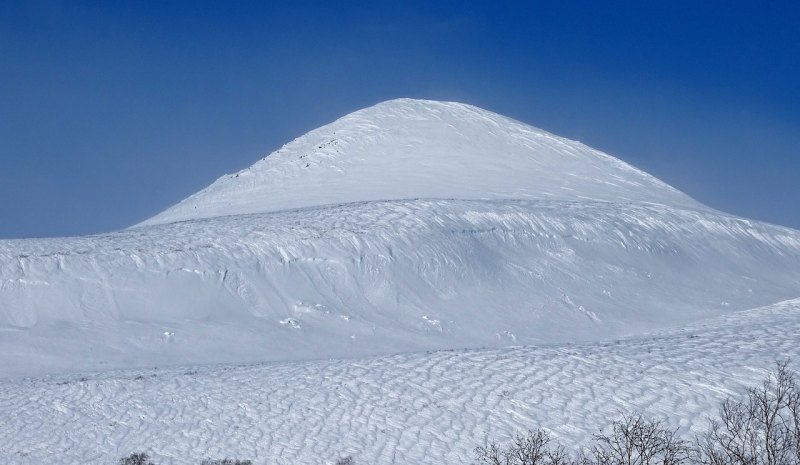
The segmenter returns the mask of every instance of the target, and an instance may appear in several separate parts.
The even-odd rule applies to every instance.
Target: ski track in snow
[[[0,462],[13,465],[44,464],[109,464],[134,451],[149,451],[158,464],[197,464],[203,458],[237,457],[254,459],[256,464],[330,464],[341,456],[352,454],[358,464],[468,464],[474,448],[488,437],[506,441],[512,433],[539,426],[549,429],[567,445],[581,444],[622,412],[639,412],[678,421],[684,435],[700,428],[722,399],[762,380],[777,359],[800,359],[800,299],[699,322],[684,328],[606,342],[484,350],[461,350],[388,356],[365,359],[132,370],[91,374],[52,376],[0,382]]]

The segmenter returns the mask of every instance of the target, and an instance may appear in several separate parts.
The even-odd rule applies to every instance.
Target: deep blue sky
[[[1,1],[0,7],[0,237],[75,235],[119,229],[141,221],[209,184],[220,175],[244,168],[289,140],[353,110],[395,97],[431,98],[472,103],[596,147],[645,170],[711,206],[736,214],[800,228],[800,9],[799,2],[622,2],[391,2],[284,2],[153,2]]]

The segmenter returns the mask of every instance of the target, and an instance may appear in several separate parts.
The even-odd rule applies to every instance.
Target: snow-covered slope
[[[568,447],[579,446],[625,411],[665,419],[687,439],[705,427],[706,419],[726,396],[741,395],[744,387],[760,382],[778,359],[800,360],[800,304],[797,300],[729,315],[681,329],[601,343],[486,350],[408,354],[353,361],[337,360],[233,366],[208,366],[82,374],[0,382],[0,463],[19,465],[107,465],[134,451],[148,451],[159,465],[196,465],[206,458],[249,458],[256,464],[332,464],[339,458],[351,454],[357,464],[471,464],[473,449],[487,437],[504,443],[513,434],[540,426],[548,429]]]
[[[355,357],[420,350],[596,340],[676,325],[728,312],[772,303],[800,295],[800,231],[734,218],[707,208],[648,175],[606,155],[483,110],[459,104],[402,100],[387,102],[356,113],[298,139],[237,176],[227,177],[139,227],[111,234],[76,238],[0,241],[0,378],[59,371],[172,364]]]
[[[592,200],[619,202],[650,202],[681,207],[704,208],[689,197],[651,176],[601,152],[489,111],[459,103],[404,99],[385,102],[353,113],[298,138],[246,169],[219,179],[210,186],[142,224],[146,225],[225,215],[268,212],[295,208],[364,201],[427,198],[484,199]]]

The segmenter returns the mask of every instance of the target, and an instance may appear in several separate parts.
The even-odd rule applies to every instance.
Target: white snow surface
[[[580,445],[622,412],[639,412],[671,421],[687,437],[702,428],[721,400],[762,379],[777,359],[800,359],[800,231],[730,216],[702,205],[660,181],[608,155],[507,118],[464,104],[400,99],[358,111],[299,138],[245,170],[224,178],[162,213],[126,231],[83,237],[0,241],[0,462],[11,464],[109,464],[134,451],[149,451],[159,465],[197,464],[203,458],[246,457],[258,464],[327,464],[351,454],[359,465],[469,463],[473,449],[488,437],[503,441],[518,431],[543,426],[570,447]]]
[[[594,200],[620,202],[648,202],[681,207],[706,208],[684,194],[655,178],[617,159],[577,142],[562,138],[506,117],[467,104],[398,98],[357,111],[294,140],[248,168],[234,174],[223,176],[210,186],[141,224],[147,225],[226,215],[256,213],[352,202],[425,198],[486,199]]]
[[[678,329],[599,343],[393,355],[356,360],[331,360],[232,366],[201,366],[166,369],[145,369],[0,381],[0,462],[15,465],[108,465],[135,451],[149,452],[160,465],[195,465],[205,458],[250,458],[257,464],[332,464],[339,458],[352,454],[357,464],[470,464],[474,448],[488,438],[504,443],[515,433],[542,426],[570,448],[586,444],[591,435],[626,411],[664,419],[687,439],[705,427],[707,418],[727,396],[741,396],[745,387],[761,381],[780,359],[800,360],[800,299],[762,308],[734,313]]]
[[[800,232],[703,211],[680,210],[654,205],[620,205],[602,202],[420,200],[372,202],[182,222],[81,238],[0,241],[0,366],[5,377],[51,372],[171,364],[354,357],[422,350],[596,340],[660,328],[795,297],[800,279]]]
[[[89,370],[190,364],[348,358],[431,350],[604,340],[683,324],[800,296],[800,231],[734,217],[709,209],[652,177],[600,152],[492,113],[462,104],[396,99],[355,113],[297,139],[242,173],[227,177],[135,229],[87,237],[0,241],[0,379]]]

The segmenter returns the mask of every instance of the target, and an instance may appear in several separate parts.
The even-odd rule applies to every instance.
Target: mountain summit
[[[687,208],[704,208],[699,203],[657,179],[615,158],[577,142],[562,138],[506,117],[467,104],[397,98],[354,112],[296,139],[244,170],[220,178],[210,186],[141,224],[147,225],[227,215],[260,213],[315,206],[366,201],[422,198],[459,199],[589,200],[621,203],[644,202]]]

